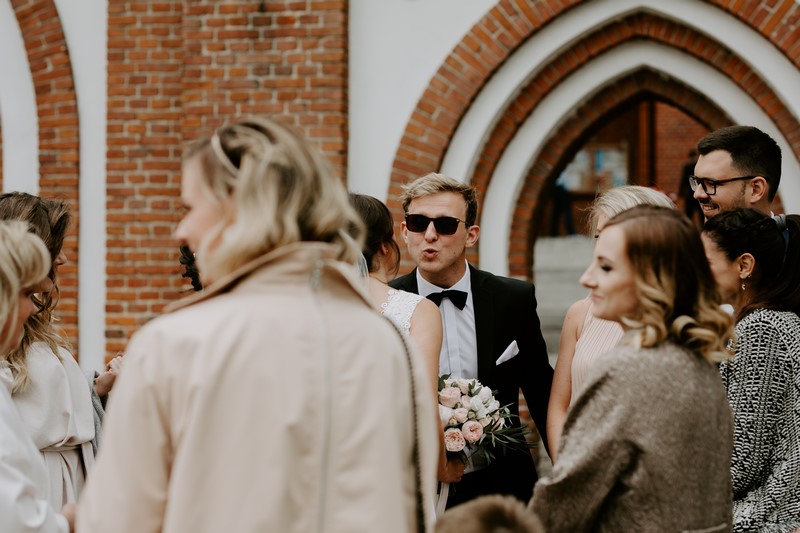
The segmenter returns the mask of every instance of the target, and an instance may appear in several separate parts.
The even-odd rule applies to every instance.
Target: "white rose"
[[[485,402],[489,401],[492,397],[492,392],[490,388],[488,387],[482,387],[478,395],[481,399],[484,403]]]
[[[439,404],[439,414],[442,425],[447,425],[449,421],[453,416],[453,409],[447,407]]]
[[[470,380],[462,378],[457,380],[458,386],[462,394],[468,394],[469,392],[469,387],[471,380]]]
[[[486,406],[487,412],[491,413],[496,412],[500,409],[500,406],[499,401],[495,400],[490,400]]]
[[[481,418],[479,421],[482,426],[485,427],[491,422],[492,422],[492,418],[487,416],[488,417]]]
[[[487,416],[489,411],[478,396],[472,398],[470,405],[471,409],[475,411],[476,418],[481,419]]]
[[[453,411],[454,416],[458,423],[464,423],[468,418],[468,410],[465,408],[458,408]]]

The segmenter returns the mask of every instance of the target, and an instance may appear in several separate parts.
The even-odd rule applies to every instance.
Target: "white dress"
[[[416,307],[424,297],[417,294],[390,288],[388,294],[387,301],[381,304],[381,314],[392,321],[398,327],[404,332],[407,338],[410,336],[410,326],[411,318]]]
[[[71,354],[64,348],[59,349],[59,359],[44,342],[35,342],[28,348],[26,359],[30,382],[26,389],[13,395],[13,399],[25,427],[44,458],[47,472],[47,497],[53,509],[60,509],[64,504],[76,502],[85,481],[87,471],[91,468],[94,458],[91,442],[95,434],[93,409],[89,387],[85,376]]]
[[[5,361],[0,361],[0,531],[11,533],[65,533],[69,530],[66,519],[50,508],[46,499],[46,475],[45,468],[39,453],[26,431],[11,398],[11,385],[13,381],[10,370]]]

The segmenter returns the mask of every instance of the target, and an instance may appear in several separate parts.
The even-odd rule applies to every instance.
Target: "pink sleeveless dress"
[[[618,323],[598,318],[593,315],[592,311],[593,307],[591,303],[586,314],[581,334],[577,341],[571,367],[571,379],[572,383],[571,404],[575,400],[582,388],[589,368],[598,357],[607,352],[617,344],[623,335],[623,329]]]

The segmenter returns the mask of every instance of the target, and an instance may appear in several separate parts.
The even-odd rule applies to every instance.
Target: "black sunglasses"
[[[744,176],[727,179],[717,180],[706,178],[701,178],[692,175],[688,177],[691,190],[695,191],[699,185],[708,196],[715,195],[717,186],[731,182],[743,180],[750,180],[759,176]]]
[[[452,235],[457,231],[459,222],[466,222],[454,217],[447,216],[435,218],[430,218],[424,215],[418,214],[406,214],[405,218],[406,224],[406,228],[410,231],[416,233],[426,232],[431,222],[433,222],[436,232],[442,235]]]

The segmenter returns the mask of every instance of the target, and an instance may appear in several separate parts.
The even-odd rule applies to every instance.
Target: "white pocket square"
[[[513,358],[519,353],[519,349],[516,341],[514,340],[504,351],[502,355],[496,360],[496,366],[501,364]]]

